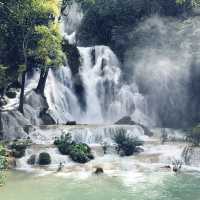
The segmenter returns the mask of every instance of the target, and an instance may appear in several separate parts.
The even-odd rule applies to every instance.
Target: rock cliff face
[[[24,138],[28,137],[28,131],[26,127],[32,125],[51,124],[55,124],[55,122],[51,116],[47,113],[48,107],[48,105],[45,98],[39,95],[38,95],[33,91],[31,91],[26,97],[25,101],[24,110],[24,115],[21,114],[17,109],[9,110],[2,111],[1,116],[1,137],[4,139],[9,139]]]

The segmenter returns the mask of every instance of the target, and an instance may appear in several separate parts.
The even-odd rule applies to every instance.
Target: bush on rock
[[[141,146],[143,145],[143,141],[141,141],[136,137],[132,137],[128,135],[127,136],[127,131],[124,129],[118,129],[117,131],[116,129],[116,133],[113,138],[113,139],[117,145],[117,152],[122,156],[130,156],[139,151],[139,146]]]
[[[64,135],[60,135],[62,136],[60,138],[56,138],[55,142],[54,140],[54,146],[55,144],[58,148],[61,154],[65,155],[69,155],[70,149],[70,147],[72,143],[72,139],[70,134],[68,133]]]
[[[92,159],[94,159],[94,157],[91,152],[91,150],[89,146],[85,144],[75,144],[71,146],[69,156],[70,154],[71,159],[76,162],[81,163],[85,163],[91,160]]]
[[[54,145],[56,145],[59,150],[61,154],[65,155],[69,155],[71,159],[75,162],[81,163],[85,163],[89,161],[95,157],[92,155],[90,147],[86,144],[81,143],[79,144],[78,144],[73,141],[72,140],[71,136],[69,133],[65,135],[63,135],[59,138],[56,138],[55,142],[54,140]]]

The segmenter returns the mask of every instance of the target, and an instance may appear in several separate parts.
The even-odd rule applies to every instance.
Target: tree
[[[37,42],[37,47],[35,51],[35,57],[39,60],[40,64],[39,65],[41,70],[40,77],[37,88],[36,87],[36,92],[42,95],[44,95],[44,93],[45,85],[48,74],[49,68],[55,68],[60,65],[64,63],[65,56],[64,55],[62,51],[62,39],[59,33],[59,29],[57,25],[57,24],[52,23],[51,25],[47,26],[37,26],[36,29],[36,34],[37,34],[39,38]]]
[[[5,50],[5,53],[3,57],[0,57],[0,63],[3,66],[8,66],[7,73],[9,77],[13,77],[9,74],[15,74],[16,79],[21,76],[21,90],[19,108],[19,110],[22,114],[24,111],[23,107],[24,101],[24,93],[26,77],[27,72],[33,67],[38,67],[38,62],[33,53],[38,47],[35,46],[41,44],[36,40],[41,40],[41,37],[35,37],[35,31],[37,31],[36,27],[41,26],[46,26],[48,27],[50,23],[55,21],[60,12],[60,0],[1,0],[0,3],[1,15],[0,21],[2,22],[0,28],[1,33],[0,41],[3,45],[0,48],[0,52]]]

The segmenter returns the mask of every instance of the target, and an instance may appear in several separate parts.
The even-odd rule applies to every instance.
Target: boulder
[[[126,116],[120,119],[120,120],[115,123],[115,124],[120,125],[137,125],[137,123],[133,121],[132,120],[130,116]]]
[[[68,125],[77,125],[76,121],[69,121],[65,124]]]
[[[27,141],[16,140],[9,145],[9,149],[11,150],[11,155],[16,158],[22,158],[25,154],[26,149],[30,143],[28,142],[31,142],[27,140]]]
[[[38,164],[42,166],[44,165],[48,165],[51,164],[51,158],[49,154],[50,153],[45,152],[43,152],[39,154]]]
[[[32,155],[31,155],[29,159],[28,158],[27,162],[29,165],[34,165],[36,162],[36,155],[34,154]]]
[[[95,170],[94,174],[96,175],[100,175],[104,173],[104,172],[103,168],[99,167],[98,166]]]
[[[45,109],[41,111],[39,115],[39,116],[43,122],[43,125],[55,125],[56,123],[56,122],[51,116],[49,113],[47,113],[46,109]]]
[[[135,125],[139,126],[144,130],[144,134],[150,137],[154,135],[153,134],[148,128],[148,127],[145,126],[132,120],[130,116],[126,116],[120,119],[120,120],[115,123],[115,124],[120,125]]]
[[[14,89],[10,89],[10,90],[6,92],[6,96],[11,99],[12,99],[16,98],[17,94],[15,90]]]

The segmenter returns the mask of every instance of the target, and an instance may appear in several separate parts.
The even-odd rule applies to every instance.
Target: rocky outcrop
[[[48,109],[48,105],[45,98],[40,95],[36,94],[33,90],[30,93],[26,95],[25,99],[24,110],[24,115],[20,113],[17,109],[18,108],[13,108],[13,110],[3,110],[1,111],[0,124],[0,128],[1,138],[10,140],[11,139],[17,139],[22,138],[26,139],[28,136],[28,132],[26,131],[26,127],[37,125],[50,125],[55,124],[55,121],[47,111]]]
[[[102,167],[97,167],[94,172],[95,175],[100,175],[104,173],[104,171]]]
[[[137,125],[141,127],[142,129],[143,127],[144,133],[144,134],[151,137],[152,135],[153,137],[153,134],[149,128],[143,125],[132,120],[130,116],[126,116],[124,117],[115,123],[115,124],[120,125]]]
[[[136,125],[137,123],[133,121],[132,120],[130,116],[126,116],[124,117],[115,123],[115,124],[120,125]]]
[[[81,56],[77,47],[76,44],[69,44],[69,42],[65,40],[63,42],[63,51],[66,53],[67,57],[67,61],[72,73],[73,79],[73,88],[76,95],[80,104],[82,109],[85,110],[86,108],[85,91],[85,90],[82,79],[79,73],[81,64]]]

